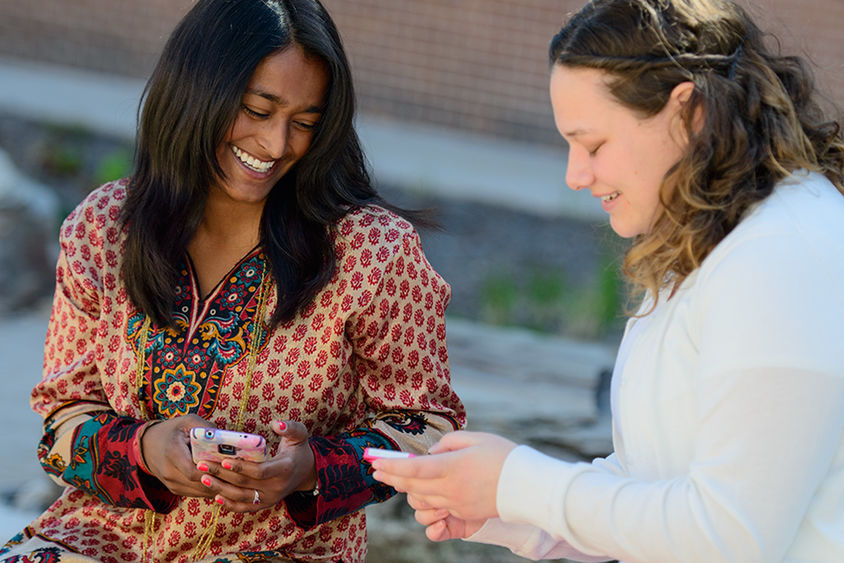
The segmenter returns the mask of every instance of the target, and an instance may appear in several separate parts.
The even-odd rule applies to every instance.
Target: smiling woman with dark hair
[[[51,556],[58,561],[190,561],[295,560],[364,561],[366,552],[364,506],[389,498],[395,491],[373,480],[362,451],[367,447],[423,452],[445,433],[463,426],[464,409],[450,385],[444,316],[451,288],[428,264],[409,219],[424,222],[424,217],[387,205],[373,188],[353,125],[354,95],[348,63],[332,20],[316,0],[200,0],[175,29],[146,88],[139,123],[134,175],[99,187],[67,218],[61,230],[56,293],[45,348],[44,377],[31,394],[33,409],[45,418],[45,432],[37,453],[46,472],[67,490],[48,510],[0,550],[0,562]],[[188,434],[197,426],[261,434],[269,453],[264,462],[193,460]]]

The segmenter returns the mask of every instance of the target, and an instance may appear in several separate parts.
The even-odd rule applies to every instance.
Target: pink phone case
[[[266,441],[261,435],[211,428],[196,427],[192,429],[190,434],[192,454],[193,459],[195,463],[204,460],[219,462],[226,459],[236,458],[256,462],[260,462],[266,460]]]
[[[415,457],[413,453],[367,447],[364,450],[363,458],[370,463],[376,459],[383,458],[389,458],[393,459],[402,458],[410,458]]]

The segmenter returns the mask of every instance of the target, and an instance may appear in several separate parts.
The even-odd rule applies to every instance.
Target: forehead
[[[632,113],[614,100],[606,84],[608,76],[606,72],[595,69],[555,65],[552,70],[550,84],[550,95],[556,123],[561,133],[566,136],[603,125],[610,125],[619,115],[628,114],[632,118]]]
[[[264,58],[256,67],[247,86],[247,93],[256,94],[283,105],[311,107],[311,106],[322,107],[328,82],[328,75],[323,61],[317,57],[307,55],[299,45],[294,44],[284,50],[273,53]]]

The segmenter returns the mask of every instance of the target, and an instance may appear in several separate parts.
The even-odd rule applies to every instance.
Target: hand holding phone
[[[261,435],[204,427],[193,427],[190,433],[192,456],[195,463],[205,460],[217,462],[233,458],[256,462],[262,462],[266,460],[266,441]]]

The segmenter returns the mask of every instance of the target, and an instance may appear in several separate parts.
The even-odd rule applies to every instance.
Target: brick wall
[[[784,51],[793,51],[808,57],[814,65],[818,84],[831,103],[836,105],[839,112],[844,112],[844,0],[758,0],[750,6],[750,11],[765,28],[781,39]]]
[[[374,114],[454,127],[503,137],[542,143],[560,144],[552,124],[547,91],[547,42],[559,28],[567,12],[581,7],[583,0],[323,0],[339,26],[352,61],[362,110]],[[147,77],[170,30],[194,0],[144,0],[140,2],[116,2],[112,0],[0,0],[0,55],[60,63],[140,77]],[[820,68],[819,79],[838,105],[844,106],[844,44],[840,38],[844,24],[844,0],[741,0],[755,3],[754,13],[781,36],[786,47],[808,52]]]
[[[542,0],[428,0],[424,1],[368,0],[327,0],[325,4],[333,14],[348,45],[360,94],[361,108],[367,112],[401,116],[414,121],[428,121],[523,139],[557,142],[547,91],[548,77],[547,52],[549,40],[560,28],[567,10],[579,3]]]
[[[158,54],[173,27],[194,2],[190,0],[144,0],[137,2],[106,0],[0,0],[0,55],[11,56],[83,67],[95,70],[118,73],[138,77],[145,77],[151,72]]]

